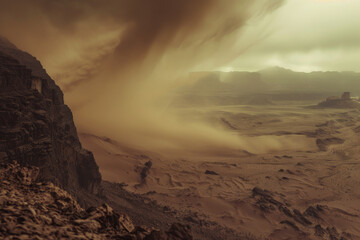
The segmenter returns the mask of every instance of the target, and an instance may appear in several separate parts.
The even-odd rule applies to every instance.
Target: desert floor
[[[189,221],[212,221],[240,232],[246,232],[258,238],[281,239],[344,239],[360,239],[360,144],[360,111],[349,109],[314,109],[306,107],[310,103],[291,103],[278,102],[274,105],[260,106],[252,106],[242,105],[182,107],[178,109],[185,115],[198,115],[210,122],[244,139],[248,144],[248,152],[233,153],[226,155],[198,155],[164,156],[158,153],[144,152],[127,147],[117,141],[84,133],[80,135],[84,147],[93,151],[104,179],[113,182],[123,183],[125,189],[148,197],[160,204],[189,215]]]

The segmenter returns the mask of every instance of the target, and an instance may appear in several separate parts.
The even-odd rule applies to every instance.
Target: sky
[[[39,59],[50,75],[64,92],[65,101],[73,111],[78,130],[111,138],[150,150],[207,153],[211,149],[215,152],[226,152],[262,146],[282,145],[274,140],[252,144],[225,131],[215,128],[209,123],[192,119],[184,119],[181,112],[169,111],[173,96],[169,93],[194,80],[188,73],[201,70],[242,70],[253,71],[273,66],[278,66],[298,71],[328,70],[345,71],[360,71],[360,21],[358,15],[360,8],[360,0],[217,0],[106,0],[63,0],[59,1],[43,0],[0,0],[0,34],[22,49]]]
[[[178,110],[170,108],[174,95],[169,93],[191,80],[188,73],[201,69],[213,70],[231,63],[247,48],[248,44],[258,40],[258,35],[249,36],[243,40],[241,36],[249,22],[258,19],[265,19],[284,4],[285,0],[150,0],[109,0],[105,1],[93,0],[63,0],[59,1],[43,0],[0,0],[0,33],[20,48],[37,57],[64,92],[65,101],[73,111],[76,124],[79,131],[112,138],[133,147],[180,155],[185,152],[224,154],[250,148],[247,141],[220,128],[215,128],[211,123],[199,119],[187,118]],[[274,143],[270,141],[261,145],[273,147]]]
[[[273,66],[278,66],[299,71],[353,71],[360,72],[360,18],[358,17],[360,9],[360,0],[276,0],[272,1],[282,4],[275,6],[274,11],[256,16],[247,17],[245,26],[241,25],[241,31],[238,31],[237,46],[230,42],[229,47],[236,49],[236,56],[227,56],[227,60],[216,66],[205,64],[190,70],[221,70],[228,71],[239,70],[254,71]],[[132,18],[136,10],[126,13],[126,10],[117,12],[112,10],[119,8],[125,9],[129,6],[111,6],[115,1],[109,1],[107,5],[98,7],[78,1],[72,5],[70,1],[64,0],[56,4],[50,4],[51,1],[41,0],[36,0],[29,6],[25,5],[31,2],[22,0],[13,1],[9,0],[0,0],[0,34],[4,35],[22,49],[28,51],[40,59],[52,76],[63,79],[71,64],[76,70],[80,61],[83,66],[93,68],[91,61],[112,49],[118,44],[117,39],[123,30],[123,25],[114,24],[114,21],[125,22]],[[214,18],[208,26],[213,25],[227,13],[225,9],[209,16]],[[233,9],[244,7],[245,0],[229,1],[225,5],[233,5]],[[161,31],[163,27],[153,23],[154,35]],[[203,14],[200,10],[207,6],[206,0],[200,9],[193,7],[199,16]],[[264,5],[270,2],[266,0],[256,0],[257,5]],[[169,35],[178,31],[171,32],[176,23],[169,23]],[[196,21],[193,16],[183,16],[190,21]],[[164,13],[163,19],[169,17]],[[217,57],[209,54],[209,58]],[[73,76],[75,71],[70,71]],[[232,17],[230,12],[228,19]],[[148,7],[144,5],[143,9]]]
[[[276,11],[264,18],[254,19],[249,22],[247,28],[243,34],[239,37],[239,41],[245,44],[249,44],[249,39],[254,39],[254,36],[261,36],[253,45],[249,45],[247,50],[241,54],[231,63],[221,68],[221,70],[229,71],[236,70],[248,70],[253,71],[273,66],[278,66],[298,71],[353,71],[360,72],[360,0],[288,0]]]

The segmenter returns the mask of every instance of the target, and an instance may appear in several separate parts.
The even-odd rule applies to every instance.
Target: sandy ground
[[[217,106],[197,108],[182,108],[183,114],[199,114],[235,134],[251,139],[271,137],[284,144],[274,148],[258,148],[258,153],[239,156],[194,156],[166,157],[159,154],[131,149],[113,140],[88,134],[80,134],[82,145],[94,153],[104,179],[113,182],[123,183],[127,190],[145,195],[161,204],[185,213],[189,212],[189,221],[213,221],[236,231],[250,233],[260,239],[360,239],[360,161],[358,157],[360,150],[360,112],[356,110],[336,109],[309,109],[301,105],[288,105],[254,106],[236,105],[238,106]]]

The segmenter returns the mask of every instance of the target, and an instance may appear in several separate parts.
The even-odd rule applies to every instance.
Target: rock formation
[[[318,139],[317,138],[316,143],[320,151],[326,151],[328,148],[328,146],[338,144],[342,144],[346,141],[345,140],[340,138],[334,137],[330,137],[328,138],[322,139]]]
[[[191,240],[192,238],[188,227],[178,223],[172,225],[169,231],[166,232],[141,226],[135,226],[127,215],[116,213],[111,207],[106,204],[99,207],[91,207],[85,210],[74,200],[70,194],[50,183],[36,182],[39,171],[37,167],[21,167],[16,163],[10,164],[1,164],[0,169],[0,239],[99,239],[160,240]]]
[[[344,92],[341,97],[337,97],[335,96],[329,97],[324,101],[320,103],[315,107],[317,108],[336,108],[351,109],[353,108],[360,109],[360,102],[351,98],[350,96],[350,92]]]
[[[281,198],[281,195],[256,187],[252,191],[252,197],[255,201],[255,205],[265,216],[273,214],[280,217],[280,227],[269,236],[269,239],[327,239],[331,240],[350,239],[358,239],[357,236],[353,236],[349,233],[345,232],[341,232],[335,227],[330,224],[326,219],[329,214],[333,209],[325,205],[308,206],[303,212],[293,207]],[[283,237],[288,234],[288,237]]]
[[[350,93],[351,92],[344,92],[341,97],[342,100],[351,100]]]
[[[39,62],[32,56],[18,49],[4,39],[0,39],[0,162],[10,162],[14,160],[25,166],[37,166],[40,170],[39,177],[44,180],[52,182],[68,191],[77,197],[83,191],[98,194],[101,177],[92,153],[82,148],[78,138],[71,111],[64,103],[63,94],[60,89],[46,73]]]

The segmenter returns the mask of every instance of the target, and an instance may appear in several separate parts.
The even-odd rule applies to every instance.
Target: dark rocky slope
[[[44,234],[50,239],[68,238],[73,239],[106,239],[114,237],[118,239],[136,239],[137,231],[143,231],[143,235],[155,240],[192,239],[187,226],[172,223],[178,222],[190,225],[195,239],[254,239],[212,222],[197,218],[192,212],[177,212],[165,206],[161,206],[146,197],[127,192],[120,184],[106,182],[102,181],[99,170],[92,153],[82,148],[78,138],[71,111],[64,103],[62,91],[48,75],[36,58],[18,49],[12,44],[0,36],[0,165],[0,171],[9,167],[16,170],[6,170],[0,179],[0,233],[0,238],[13,239],[29,239],[29,233],[36,233],[39,237],[33,239],[41,239]],[[77,202],[83,207],[94,205],[101,205],[107,203],[117,211],[128,214],[136,225],[144,225],[163,231],[151,231],[145,227],[140,230],[123,232],[124,228],[117,226],[104,227],[102,220],[92,218],[93,211],[87,212],[80,208],[70,196],[75,197]],[[102,218],[118,219],[118,215],[114,214],[106,215],[109,207],[101,207],[94,211],[102,213]],[[25,207],[30,205],[36,214],[47,216],[51,214],[52,218],[39,219],[32,216],[33,212]],[[24,186],[23,178],[32,174],[36,174],[38,183],[34,184],[32,176]],[[18,170],[19,166],[11,165],[13,161],[17,161],[22,167],[29,167]],[[50,196],[46,193],[57,192],[64,197]],[[63,206],[70,212],[63,212]],[[121,234],[130,235],[119,238]],[[74,222],[76,219],[85,224]],[[59,189],[65,189],[70,195]],[[92,221],[88,222],[89,218],[98,222]]]
[[[86,210],[80,207],[76,201],[66,192],[50,183],[35,182],[39,172],[39,168],[29,167],[20,167],[18,163],[0,165],[0,239],[100,239],[153,240],[179,240],[184,239],[191,240],[190,229],[186,226],[179,224],[173,224],[168,232],[166,232],[141,226],[135,226],[127,215],[116,213],[112,208],[105,204],[100,207],[91,207]]]
[[[101,180],[101,175],[91,152],[87,151],[82,148],[78,138],[71,111],[64,103],[63,94],[60,89],[46,73],[39,62],[30,55],[16,48],[5,40],[0,39],[0,162],[9,162],[16,160],[22,165],[32,165],[40,168],[40,179],[52,182],[68,191],[75,196],[80,197],[83,192],[98,194]]]

